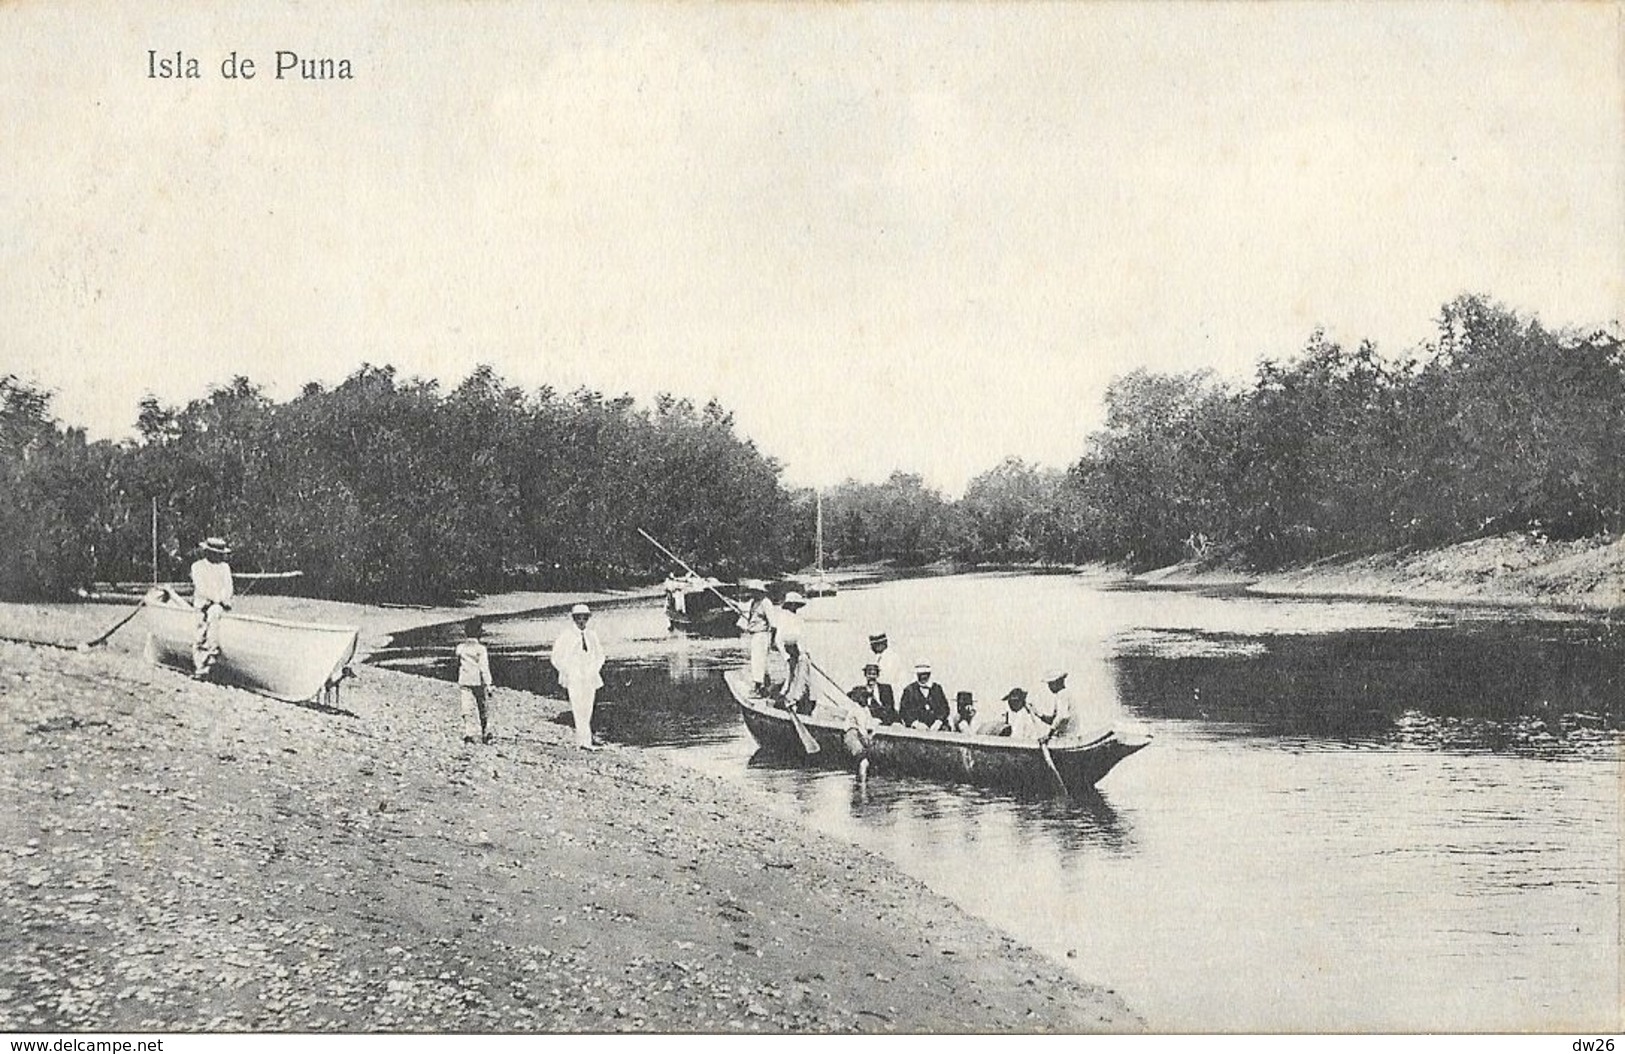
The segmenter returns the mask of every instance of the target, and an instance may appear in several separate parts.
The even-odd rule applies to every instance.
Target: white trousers
[[[578,746],[590,746],[592,742],[591,720],[595,704],[597,688],[584,686],[579,687],[572,683],[568,688],[575,728],[576,742]]]
[[[748,644],[750,679],[753,686],[762,684],[768,677],[768,661],[771,632],[748,633]]]

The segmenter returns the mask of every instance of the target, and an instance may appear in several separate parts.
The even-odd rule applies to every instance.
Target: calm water
[[[595,622],[612,655],[597,723],[609,739],[667,752],[683,763],[765,790],[778,808],[882,854],[948,897],[1124,996],[1159,1031],[1617,1031],[1620,1027],[1621,718],[1625,711],[1625,635],[1599,620],[1393,604],[1124,589],[1090,576],[978,575],[891,581],[815,601],[804,612],[816,661],[855,682],[869,632],[884,628],[907,660],[930,658],[944,686],[991,699],[1056,664],[1071,669],[1073,692],[1108,702],[1155,743],[1108,775],[1096,793],[1070,803],[877,775],[861,788],[849,774],[760,762],[717,672],[740,663],[738,644],[671,635],[655,602],[602,611]],[[562,618],[487,623],[498,682],[557,692],[544,654]],[[448,677],[448,638],[429,634],[389,662]]]

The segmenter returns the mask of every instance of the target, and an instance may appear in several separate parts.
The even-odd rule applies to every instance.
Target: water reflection
[[[767,804],[889,857],[932,887],[1125,997],[1156,1029],[1274,1031],[1567,1031],[1617,1028],[1621,733],[1625,643],[1606,621],[1409,605],[1122,589],[1092,576],[977,575],[883,583],[815,601],[806,611],[808,647],[831,674],[858,679],[869,632],[886,631],[907,660],[930,658],[946,688],[971,688],[984,702],[1063,664],[1081,701],[1111,703],[1156,738],[1090,793],[1070,800],[836,770],[757,756],[719,672],[743,661],[736,642],[671,635],[657,603],[600,609],[596,622],[611,654],[597,720],[603,734],[761,791]],[[497,680],[563,700],[544,650],[565,621],[556,616],[487,622]],[[450,679],[453,629],[398,643],[387,664]]]

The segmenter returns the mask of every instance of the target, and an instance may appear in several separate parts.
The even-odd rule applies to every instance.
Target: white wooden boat
[[[219,623],[220,653],[210,680],[291,702],[309,701],[342,679],[358,648],[359,627],[297,622],[227,612]],[[145,653],[150,661],[190,673],[193,669],[192,651],[199,618],[198,611],[182,600],[173,598],[145,605],[143,617],[148,634]]]

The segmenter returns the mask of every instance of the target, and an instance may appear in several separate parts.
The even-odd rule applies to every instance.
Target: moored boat
[[[1054,741],[1048,748],[1056,772],[1051,772],[1039,744],[1005,737],[922,731],[895,726],[883,726],[875,730],[866,748],[872,774],[903,773],[959,782],[1035,790],[1054,790],[1057,773],[1069,791],[1079,791],[1093,786],[1125,758],[1149,745],[1149,739],[1128,740],[1110,731],[1086,741]],[[764,751],[825,765],[848,767],[856,762],[847,745],[847,723],[803,716],[802,723],[821,748],[816,754],[807,755],[790,715],[751,693],[744,671],[732,671],[724,675],[749,732]]]
[[[749,601],[737,584],[685,578],[672,580],[666,589],[665,612],[671,628],[704,635],[725,636],[737,634],[738,612],[727,603],[728,599],[741,606]]]
[[[308,701],[342,678],[358,647],[358,627],[294,622],[256,616],[229,613],[222,616],[218,627],[220,651],[211,680],[290,702]],[[192,650],[198,623],[198,611],[185,602],[174,598],[146,605],[142,614],[148,632],[146,651],[148,661],[190,672],[193,668]]]

